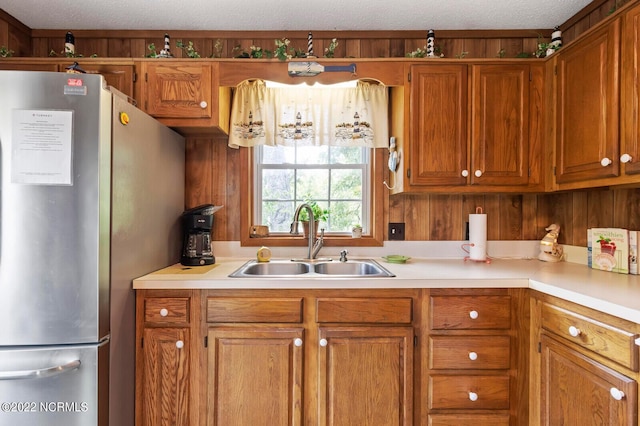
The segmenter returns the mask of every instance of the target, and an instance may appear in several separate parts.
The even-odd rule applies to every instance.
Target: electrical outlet
[[[389,223],[388,228],[388,236],[389,240],[405,240],[405,224],[403,223]]]

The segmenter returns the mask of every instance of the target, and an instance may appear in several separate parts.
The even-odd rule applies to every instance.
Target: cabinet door
[[[302,424],[302,402],[303,330],[298,328],[212,327],[208,333],[208,400],[207,426],[255,425],[293,426]]]
[[[472,122],[471,145],[472,158],[470,172],[472,184],[491,185],[524,185],[528,184],[529,164],[529,65],[476,65],[472,67]]]
[[[635,7],[626,13],[624,19],[622,47],[622,80],[621,119],[622,130],[621,139],[621,161],[627,160],[623,165],[625,174],[635,174],[640,173],[640,121],[639,117],[640,105],[640,83],[637,77],[640,70],[640,7]],[[629,157],[623,158],[626,153]]]
[[[619,77],[620,21],[615,20],[576,43],[560,50],[557,55],[556,179],[557,183],[573,182],[608,177],[619,176]],[[612,163],[603,167],[602,161],[608,158]]]
[[[44,63],[30,63],[27,61],[15,61],[7,62],[5,59],[0,62],[0,70],[16,70],[35,71],[39,71],[58,72],[58,63],[54,62]]]
[[[320,345],[318,355],[319,369],[319,425],[377,425],[381,426],[412,425],[413,375],[413,329],[409,327],[320,327],[319,332]]]
[[[144,62],[143,67],[145,71],[145,85],[144,108],[147,113],[157,118],[212,118],[212,69],[210,64],[193,62],[175,62],[159,64]]]
[[[146,328],[143,333],[143,363],[142,422],[143,426],[171,425],[184,426],[190,425],[189,404],[190,399],[189,390],[189,330],[182,328]]]
[[[468,179],[464,175],[467,165],[467,65],[438,65],[417,65],[411,67],[410,136],[409,181],[411,185],[465,185]]]
[[[133,99],[133,91],[134,77],[133,65],[122,65],[100,64],[81,62],[79,60],[79,66],[89,73],[95,73],[100,74],[105,78],[107,85],[111,86]],[[61,71],[64,71],[66,65],[61,66]]]
[[[637,382],[611,369],[548,337],[543,335],[542,340],[541,404],[542,408],[542,425],[594,425],[629,426],[637,424]],[[619,401],[613,396],[620,397]]]

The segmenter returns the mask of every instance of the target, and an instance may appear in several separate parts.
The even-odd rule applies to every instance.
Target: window
[[[259,224],[268,225],[271,233],[289,233],[294,212],[297,206],[306,201],[315,201],[321,209],[329,212],[328,217],[319,224],[319,228],[324,228],[326,234],[350,234],[353,225],[360,224],[363,228],[363,234],[367,234],[370,228],[371,192],[371,149],[362,147],[293,145],[295,146],[255,146],[254,165],[254,196],[255,200],[253,216]]]

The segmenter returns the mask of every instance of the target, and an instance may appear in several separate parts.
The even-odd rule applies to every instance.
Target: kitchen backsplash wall
[[[406,240],[419,241],[464,240],[465,223],[479,205],[487,215],[488,240],[535,240],[543,238],[546,233],[544,228],[554,222],[561,226],[560,243],[586,247],[586,229],[593,227],[619,227],[640,230],[640,189],[594,189],[589,190],[547,194],[538,194],[410,195],[404,194],[389,196],[385,190],[389,207],[385,214],[385,222],[405,222]],[[227,147],[225,138],[215,139],[203,138],[188,138],[186,158],[186,207],[207,203],[226,206],[215,215],[213,239],[217,241],[240,241],[240,198],[247,195],[239,192],[241,174],[248,172],[240,167],[239,151]]]

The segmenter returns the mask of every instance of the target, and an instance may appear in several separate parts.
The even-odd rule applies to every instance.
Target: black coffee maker
[[[193,266],[210,265],[215,263],[215,259],[212,252],[211,241],[211,231],[213,223],[213,214],[216,209],[214,205],[206,204],[184,211],[182,215],[183,239],[183,243],[181,259],[181,264],[187,266]]]

